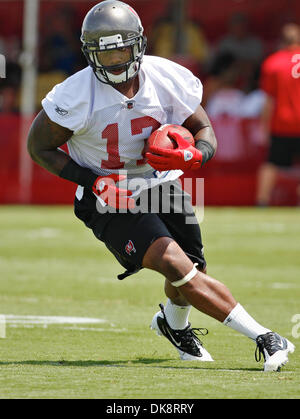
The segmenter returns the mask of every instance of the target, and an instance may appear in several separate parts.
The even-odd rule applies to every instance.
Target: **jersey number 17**
[[[102,160],[101,168],[106,169],[122,169],[125,163],[120,160],[119,147],[119,127],[118,123],[114,123],[108,125],[102,132],[102,139],[107,139],[107,146],[108,160]],[[144,128],[152,127],[152,130],[150,134],[161,126],[159,122],[153,118],[149,116],[143,116],[145,117],[136,118],[131,121],[131,132],[132,136],[142,134]],[[145,146],[141,153],[142,157],[140,160],[137,160],[137,166],[142,165],[146,163],[146,160],[144,156],[144,152]],[[144,141],[147,142],[147,137]]]

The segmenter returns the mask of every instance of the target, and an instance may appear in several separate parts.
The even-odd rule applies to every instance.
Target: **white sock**
[[[182,330],[188,326],[188,319],[191,309],[191,305],[187,306],[180,306],[176,305],[169,299],[168,299],[164,310],[167,321],[171,328],[177,330]]]
[[[243,334],[251,339],[255,340],[259,335],[264,334],[270,332],[270,329],[266,329],[255,321],[246,311],[242,306],[238,303],[235,307],[230,313],[224,321],[223,324]]]

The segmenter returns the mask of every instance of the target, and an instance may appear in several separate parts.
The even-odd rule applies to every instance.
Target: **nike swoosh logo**
[[[168,330],[162,322],[159,326],[160,326],[164,334],[167,335],[176,346],[181,347],[181,342],[176,341],[176,340]]]
[[[172,335],[168,330],[166,330],[169,336],[176,346],[181,347],[181,342],[177,342]]]

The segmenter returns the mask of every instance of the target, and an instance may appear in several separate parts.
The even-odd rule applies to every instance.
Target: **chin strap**
[[[185,284],[191,280],[198,272],[198,269],[196,268],[198,265],[198,263],[195,263],[192,270],[180,280],[172,282],[170,283],[175,287],[179,287]]]

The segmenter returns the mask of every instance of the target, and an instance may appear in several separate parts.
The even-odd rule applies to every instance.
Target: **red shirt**
[[[261,81],[261,87],[268,95],[273,96],[275,108],[272,116],[271,127],[272,134],[283,136],[300,137],[300,47],[292,49],[283,49],[269,56],[264,62],[262,66]]]

